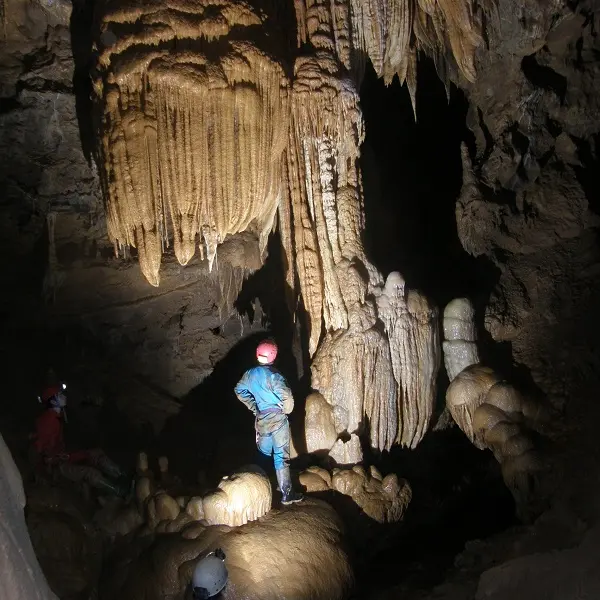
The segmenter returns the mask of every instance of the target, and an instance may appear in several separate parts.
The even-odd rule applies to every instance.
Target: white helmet
[[[196,566],[193,574],[192,581],[193,594],[194,600],[204,600],[215,596],[222,591],[227,583],[228,577],[228,572],[224,563],[225,555],[221,549],[217,549],[206,556],[199,561]]]

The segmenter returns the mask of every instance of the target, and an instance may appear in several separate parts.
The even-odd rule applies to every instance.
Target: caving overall
[[[293,491],[289,467],[290,451],[290,429],[287,415],[292,412],[294,405],[293,395],[284,378],[273,366],[261,365],[252,368],[247,371],[235,387],[235,393],[238,398],[255,416],[256,441],[259,451],[266,456],[272,456],[279,486],[283,496],[282,503],[287,504],[300,501],[303,497]]]
[[[99,490],[120,496],[125,497],[129,491],[129,487],[119,483],[112,483],[105,475],[114,479],[123,479],[124,475],[120,468],[99,449],[83,450],[67,453],[65,449],[63,430],[62,415],[51,408],[47,408],[36,421],[36,429],[34,437],[34,448],[48,469],[55,470],[67,480],[78,483],[85,482]]]

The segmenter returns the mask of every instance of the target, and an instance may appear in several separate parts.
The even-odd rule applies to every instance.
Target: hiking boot
[[[303,500],[303,495],[298,493],[293,490],[290,474],[289,467],[285,467],[282,469],[276,470],[277,480],[279,484],[279,488],[282,493],[282,499],[281,501],[282,505],[287,505],[299,502]]]
[[[282,505],[289,505],[295,503],[301,502],[304,498],[303,494],[296,492],[292,489],[287,492],[288,493],[283,493],[281,501]]]

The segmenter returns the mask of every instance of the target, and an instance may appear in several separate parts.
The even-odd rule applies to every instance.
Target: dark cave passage
[[[449,102],[444,88],[431,61],[422,59],[419,64],[416,102],[417,120],[416,124],[407,87],[400,86],[397,77],[388,88],[376,75],[369,62],[361,89],[361,105],[367,130],[361,156],[364,184],[366,221],[365,242],[369,256],[384,274],[397,270],[401,272],[409,285],[421,290],[442,307],[453,298],[466,295],[478,303],[487,297],[497,278],[496,269],[483,258],[477,259],[466,253],[459,240],[456,227],[455,205],[462,183],[460,145],[472,135],[464,123],[468,106],[463,93],[452,85]]]

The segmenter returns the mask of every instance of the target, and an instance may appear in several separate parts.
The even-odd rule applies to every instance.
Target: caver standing
[[[276,343],[271,340],[265,340],[258,345],[256,355],[259,365],[249,369],[235,387],[235,393],[238,398],[256,417],[255,424],[257,444],[259,451],[270,458],[272,454],[277,478],[282,495],[282,504],[286,505],[301,501],[304,496],[294,491],[291,479],[289,466],[290,450],[290,429],[287,415],[291,413],[294,407],[294,397],[284,377],[273,366],[278,350]]]

